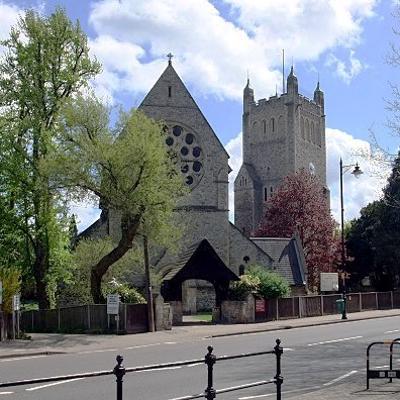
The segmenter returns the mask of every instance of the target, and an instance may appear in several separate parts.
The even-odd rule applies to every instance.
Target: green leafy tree
[[[35,280],[37,296],[40,308],[48,308],[50,304],[47,286],[50,282],[47,275],[58,258],[51,252],[59,247],[59,243],[52,243],[55,230],[59,230],[57,236],[63,232],[63,227],[59,227],[59,193],[57,188],[52,187],[46,159],[51,155],[64,105],[68,98],[79,92],[86,83],[100,71],[99,64],[89,58],[86,36],[77,23],[73,24],[62,9],[58,9],[47,18],[31,10],[26,12],[12,29],[9,38],[1,43],[6,49],[0,63],[0,123],[2,133],[0,152],[2,181],[7,183],[1,195],[8,200],[10,210],[18,217],[14,229],[27,238],[31,260],[30,266]]]
[[[58,288],[57,294],[58,304],[65,306],[70,305],[94,303],[90,291],[90,284],[91,268],[94,265],[114,248],[116,244],[111,237],[106,237],[101,239],[83,239],[79,241],[72,255],[71,266],[71,278]],[[119,282],[125,288],[132,288],[136,286],[142,288],[144,287],[143,277],[144,273],[143,260],[143,252],[139,245],[133,244],[132,248],[122,257],[112,265],[104,276],[102,282],[102,293],[109,293],[107,287],[110,288],[109,282],[115,281]],[[153,275],[152,283],[156,281]]]
[[[65,120],[64,133],[59,143],[58,156],[54,161],[54,167],[58,166],[56,177],[63,186],[79,197],[85,196],[101,200],[102,207],[108,210],[114,221],[119,221],[120,229],[115,247],[92,265],[90,279],[92,296],[95,303],[104,302],[101,286],[103,277],[111,266],[120,259],[131,249],[138,234],[145,235],[161,244],[165,238],[174,237],[174,227],[171,223],[172,213],[178,198],[184,192],[182,179],[165,147],[162,127],[137,110],[121,115],[115,130],[109,129],[109,109],[93,97],[80,97],[71,102]]]
[[[400,224],[400,189],[400,151],[393,163],[392,172],[384,189],[382,199],[372,203],[362,209],[360,218],[352,221],[350,229],[346,237],[346,244],[350,258],[347,269],[352,272],[352,281],[357,282],[366,276],[370,276],[376,288],[380,290],[390,290],[400,285],[400,232],[399,228]]]

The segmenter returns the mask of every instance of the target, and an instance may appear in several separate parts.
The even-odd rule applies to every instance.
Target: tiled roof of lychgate
[[[225,264],[208,241],[207,239],[204,239],[199,242],[194,243],[186,248],[178,257],[173,264],[166,265],[161,269],[166,272],[162,279],[165,281],[169,281],[175,278],[188,279],[203,279],[211,281],[225,280],[227,281],[239,279],[237,275],[229,268]],[[201,260],[203,264],[201,269],[198,268],[199,264],[199,260]]]

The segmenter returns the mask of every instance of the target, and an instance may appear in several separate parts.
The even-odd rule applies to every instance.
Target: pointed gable
[[[150,91],[145,97],[139,107],[145,111],[146,107],[156,106],[157,107],[181,107],[199,109],[189,92],[171,64],[169,64],[154,85]]]
[[[145,97],[139,107],[144,112],[149,116],[157,120],[181,120],[183,115],[189,117],[189,121],[195,117],[199,117],[211,132],[216,143],[229,159],[229,156],[224,147],[210,125],[181,79],[169,61],[167,67],[161,75],[150,91]],[[184,123],[185,121],[180,121]]]

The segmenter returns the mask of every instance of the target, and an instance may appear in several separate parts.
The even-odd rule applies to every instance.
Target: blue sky
[[[394,1],[389,0],[190,0],[162,0],[36,1],[26,0],[16,1],[0,0],[0,37],[5,37],[18,14],[26,8],[32,7],[49,14],[58,4],[64,7],[72,19],[78,19],[90,40],[91,52],[103,63],[103,72],[93,84],[98,95],[115,104],[122,103],[125,108],[136,107],[166,66],[166,54],[171,51],[174,55],[174,65],[231,156],[232,182],[240,164],[241,150],[241,93],[248,71],[257,99],[270,96],[281,89],[281,49],[285,47],[287,72],[293,61],[301,92],[309,98],[312,94],[319,75],[326,102],[327,126],[328,183],[331,190],[331,204],[333,215],[338,217],[338,160],[341,155],[346,164],[358,161],[365,173],[358,182],[348,173],[345,179],[345,205],[347,218],[356,217],[360,208],[379,196],[388,168],[368,159],[371,128],[383,146],[394,152],[398,147],[400,140],[391,136],[385,125],[388,115],[384,99],[391,96],[389,82],[395,83],[399,71],[385,62],[390,50],[390,43],[398,40],[391,28],[396,25]],[[95,218],[98,211],[87,205],[75,209],[79,214],[82,228]],[[360,151],[368,156],[357,157]]]

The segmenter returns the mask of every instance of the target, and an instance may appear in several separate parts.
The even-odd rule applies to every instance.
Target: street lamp
[[[350,169],[354,167],[354,170],[350,173],[358,179],[363,173],[358,164],[343,165],[342,158],[340,158],[340,189],[341,211],[341,264],[342,274],[344,274],[345,262],[345,251],[344,228],[344,212],[343,189],[343,176],[345,173],[350,171]],[[344,301],[342,315],[342,319],[347,319],[347,312],[346,307],[347,309],[346,288],[346,281],[345,277],[342,281],[342,296]]]

